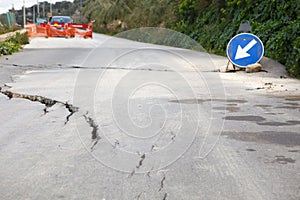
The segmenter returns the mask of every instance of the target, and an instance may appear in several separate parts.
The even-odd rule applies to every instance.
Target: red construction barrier
[[[36,24],[32,24],[28,23],[26,24],[26,28],[28,36],[29,37],[46,37],[47,33],[46,35],[46,27],[38,26]]]
[[[92,38],[92,22],[88,24],[58,24],[52,25],[48,23],[38,25],[34,24],[27,24],[26,27],[28,34],[29,37],[47,37],[45,38],[52,37],[69,37],[73,38],[73,37],[77,36],[85,38]]]

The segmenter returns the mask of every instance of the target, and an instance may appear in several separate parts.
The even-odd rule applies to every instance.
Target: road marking
[[[248,57],[251,55],[246,52],[249,51],[256,43],[257,45],[257,41],[253,39],[251,39],[253,40],[249,43],[243,48],[239,45],[238,46],[237,52],[235,58],[235,60],[243,58]]]

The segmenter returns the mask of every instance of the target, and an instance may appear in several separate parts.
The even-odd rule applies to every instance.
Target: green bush
[[[265,48],[265,55],[282,63],[287,66],[287,70],[291,76],[300,78],[299,52],[300,14],[300,5],[299,0],[142,0],[86,0],[85,6],[83,11],[85,16],[89,21],[95,19],[94,30],[98,32],[114,34],[126,30],[144,27],[163,27],[170,28],[190,36],[202,45],[208,52],[225,55],[227,44],[232,37],[236,34],[239,26],[242,21],[248,20],[252,27],[252,32],[258,36],[264,44]],[[126,23],[126,29],[118,25],[113,25],[116,20]],[[146,39],[146,35],[136,36],[136,38],[142,37]],[[170,39],[170,43],[174,42]]]
[[[175,12],[177,21],[175,29],[189,35],[200,43],[204,48],[210,52],[224,55],[228,41],[236,34],[240,23],[246,20],[250,21],[252,28],[252,32],[258,36],[264,44],[265,48],[265,56],[269,57],[278,61],[287,66],[287,70],[291,76],[300,78],[300,66],[299,62],[300,50],[300,40],[299,36],[300,30],[300,5],[298,0],[292,0],[288,1],[284,0],[209,0],[180,0]],[[194,6],[187,6],[192,4]]]
[[[0,27],[0,34],[4,34],[10,32],[17,31],[15,30],[19,30],[22,28],[20,27],[15,26],[9,27],[8,28],[6,24],[5,24],[1,26]]]
[[[18,33],[16,33],[16,36],[9,39],[5,41],[0,43],[0,56],[3,55],[10,55],[15,52],[19,51],[22,47],[22,45],[30,43],[29,42],[29,41],[26,33],[22,34]]]
[[[19,45],[24,45],[29,43],[29,39],[26,33],[22,34],[20,33],[16,33],[15,40],[16,38],[17,43],[21,44]]]

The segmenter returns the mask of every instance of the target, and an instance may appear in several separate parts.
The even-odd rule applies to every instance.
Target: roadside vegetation
[[[0,56],[5,55],[9,55],[20,50],[23,47],[21,46],[29,43],[29,41],[27,35],[27,33],[22,34],[17,32],[15,36],[10,38],[3,42],[0,42]]]
[[[84,5],[83,14],[88,21],[95,20],[94,27],[94,31],[109,34],[115,34],[123,31],[141,27],[163,27],[175,30],[185,34],[191,37],[201,44],[209,52],[221,55],[225,55],[226,46],[229,41],[237,32],[240,23],[246,20],[250,22],[253,33],[260,37],[265,46],[265,56],[272,58],[287,66],[287,70],[291,76],[300,78],[300,63],[299,59],[300,55],[300,5],[298,0],[145,0],[141,1],[137,0],[85,0]]]
[[[176,24],[175,29],[188,35],[200,42],[200,44],[211,52],[224,55],[228,41],[236,34],[240,23],[245,20],[249,21],[252,28],[252,32],[260,38],[264,44],[265,48],[265,56],[272,58],[287,66],[287,70],[291,76],[300,78],[300,15],[300,5],[298,0],[221,0],[182,0],[175,10],[176,17]]]
[[[85,17],[88,21],[95,20],[94,27],[96,31],[108,34],[115,34],[120,32],[126,30],[143,27],[173,27],[173,22],[175,22],[175,16],[173,13],[176,0],[142,0],[144,1],[136,0],[86,0],[84,5],[83,12]]]
[[[8,27],[5,25],[0,25],[0,35],[3,34],[19,30],[22,28],[17,26]]]

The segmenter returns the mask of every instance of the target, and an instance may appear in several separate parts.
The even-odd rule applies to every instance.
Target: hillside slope
[[[260,37],[265,46],[265,56],[272,58],[287,66],[287,70],[290,75],[294,77],[300,77],[300,63],[299,59],[300,55],[300,5],[298,0],[197,0],[145,0],[141,1],[137,0],[86,0],[84,6],[83,12],[86,19],[91,20],[95,19],[94,30],[101,33],[115,34],[130,29],[142,27],[166,27],[183,33],[191,37],[197,41],[208,51],[217,54],[224,55],[227,43],[237,32],[240,23],[246,20],[249,21],[252,27],[252,32]]]

